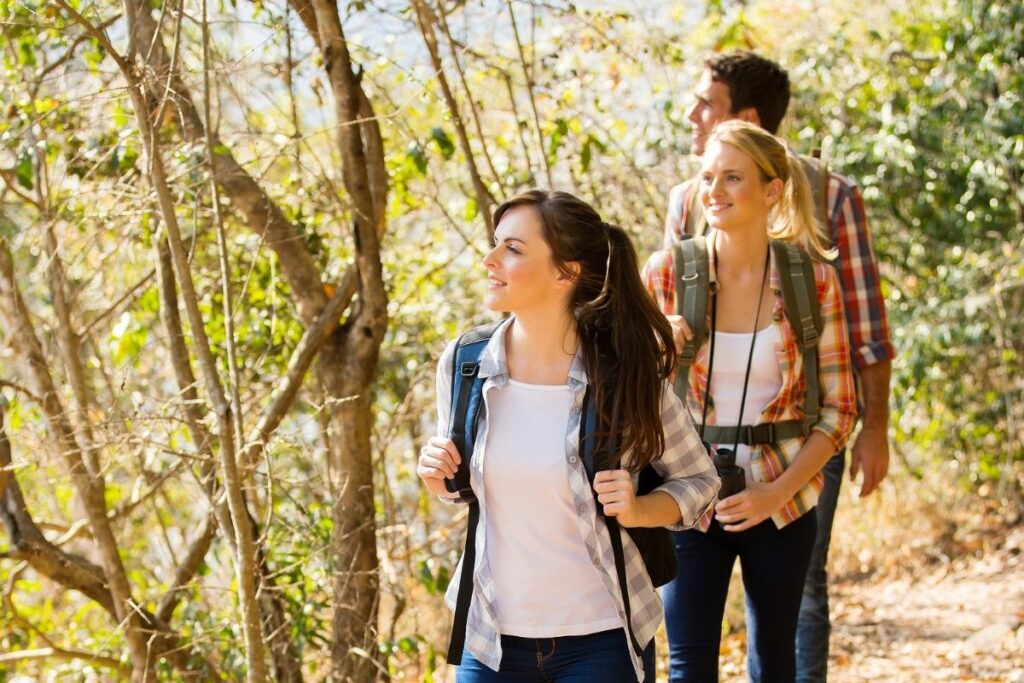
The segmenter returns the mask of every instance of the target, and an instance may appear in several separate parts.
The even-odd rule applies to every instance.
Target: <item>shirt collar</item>
[[[490,339],[481,355],[479,375],[483,379],[491,378],[497,386],[502,386],[508,379],[508,369],[505,339],[507,329],[514,319],[514,316],[509,316],[498,328]],[[578,347],[569,370],[568,376],[570,385],[588,383],[583,360],[582,348]]]

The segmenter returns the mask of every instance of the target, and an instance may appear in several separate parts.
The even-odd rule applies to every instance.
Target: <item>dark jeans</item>
[[[501,635],[502,657],[499,672],[493,672],[465,650],[456,674],[456,683],[624,683],[636,680],[624,629],[615,629],[587,635],[550,638],[528,638]],[[645,683],[655,683],[654,640],[644,652]]]
[[[815,509],[817,520],[817,532],[801,600],[796,639],[796,679],[798,683],[826,683],[827,676],[830,624],[826,566],[833,523],[845,466],[845,449],[832,457],[823,468],[824,484]],[[758,680],[761,670],[761,664],[755,652],[748,655],[748,670],[752,680]],[[750,605],[748,600],[747,608],[748,622],[748,637],[753,637],[751,629]]]
[[[673,533],[680,573],[663,591],[669,647],[670,682],[708,683],[717,681],[722,620],[734,561],[739,557],[745,591],[752,609],[752,621],[763,626],[751,635],[748,621],[748,652],[755,652],[760,661],[762,672],[754,681],[789,683],[795,679],[795,638],[800,599],[814,541],[817,521],[814,514],[809,513],[779,530],[770,519],[744,532],[725,532],[716,520],[706,534],[693,530]]]

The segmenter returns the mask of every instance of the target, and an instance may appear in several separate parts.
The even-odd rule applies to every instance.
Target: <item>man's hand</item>
[[[666,317],[671,327],[675,346],[676,354],[681,353],[684,342],[693,337],[693,333],[687,324],[684,317],[679,315],[667,315]]]
[[[864,472],[859,496],[863,498],[871,494],[887,475],[889,464],[889,447],[887,430],[883,427],[876,427],[864,426],[860,431],[851,450],[850,475],[851,481],[855,480],[859,472]]]

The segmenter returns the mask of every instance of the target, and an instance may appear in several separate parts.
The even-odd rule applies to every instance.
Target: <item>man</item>
[[[860,497],[866,496],[876,489],[888,472],[889,450],[887,437],[889,386],[893,354],[877,265],[860,192],[850,180],[829,172],[826,190],[827,232],[839,253],[835,264],[841,279],[853,360],[858,379],[862,424],[851,450],[850,480],[862,475]],[[742,51],[711,56],[696,88],[696,99],[687,116],[694,125],[692,153],[701,156],[710,131],[722,120],[743,119],[776,134],[791,97],[788,74],[777,64],[754,53]],[[823,469],[825,483],[816,507],[818,533],[803,594],[797,637],[797,680],[804,683],[826,680],[828,655],[829,623],[826,563],[834,515],[844,468],[845,452],[840,450]],[[695,178],[671,188],[665,228],[665,247],[669,247],[703,218],[693,200],[698,185]],[[759,661],[750,656],[748,666],[752,681],[760,678]]]

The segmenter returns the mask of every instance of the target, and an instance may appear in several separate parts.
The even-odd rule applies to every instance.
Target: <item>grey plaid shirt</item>
[[[507,321],[496,332],[481,355],[479,375],[485,380],[483,386],[484,411],[480,421],[470,462],[471,482],[480,504],[480,521],[477,529],[473,595],[469,609],[465,647],[477,660],[494,670],[499,668],[502,652],[494,601],[495,586],[486,553],[487,503],[483,479],[487,433],[486,409],[489,392],[508,383],[504,338],[508,325]],[[666,450],[653,466],[667,481],[657,489],[671,495],[679,505],[680,522],[668,528],[680,530],[692,527],[713,504],[720,484],[713,465],[702,445],[688,413],[666,382],[663,387],[662,412]],[[611,542],[603,518],[597,514],[596,504],[578,449],[582,404],[587,382],[581,355],[578,351],[569,372],[568,382],[573,395],[569,421],[566,428],[566,453],[570,489],[577,512],[580,536],[606,588],[613,599],[624,627],[627,620],[618,585]],[[632,629],[637,641],[644,647],[651,641],[663,617],[662,602],[648,576],[640,556],[628,533],[621,531],[631,610]],[[454,346],[452,341],[444,351],[438,365],[436,385],[439,436],[448,437],[451,405],[452,365]],[[454,610],[461,570],[461,560],[446,594],[446,603]],[[643,681],[643,663],[630,649],[638,680]]]

